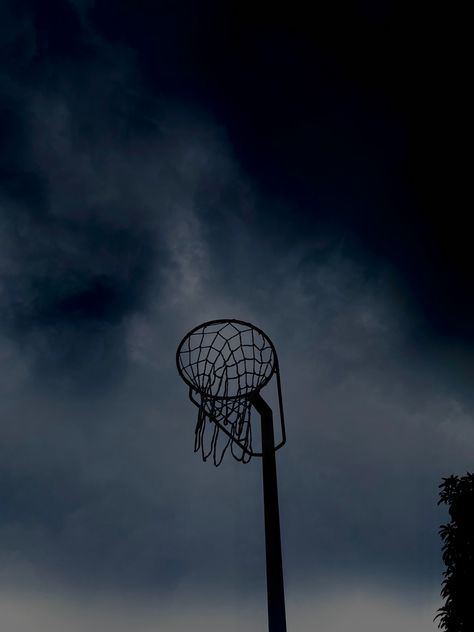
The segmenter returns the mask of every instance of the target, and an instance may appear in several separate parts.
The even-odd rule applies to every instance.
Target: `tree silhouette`
[[[450,522],[441,526],[439,532],[443,541],[442,556],[446,569],[443,573],[443,578],[441,595],[445,601],[444,605],[439,609],[435,620],[439,618],[438,627],[450,632],[461,632],[474,630],[474,475],[468,472],[465,476],[459,477],[454,475],[444,478],[440,486],[440,497],[438,504],[444,503],[449,506]]]

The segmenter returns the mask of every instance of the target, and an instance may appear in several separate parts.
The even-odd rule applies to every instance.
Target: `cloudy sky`
[[[262,631],[266,625],[261,469],[258,459],[244,465],[226,458],[219,470],[193,453],[195,412],[175,368],[175,349],[185,332],[207,319],[229,317],[253,322],[271,335],[280,357],[288,443],[277,455],[289,631],[434,632],[442,569],[438,527],[448,516],[436,504],[440,477],[472,469],[474,401],[471,390],[474,348],[471,242],[459,186],[466,171],[452,149],[462,126],[463,90],[452,64],[459,51],[443,44],[452,18],[385,2],[331,3],[310,15],[303,2],[281,10],[265,3],[120,0],[3,0],[0,7],[0,627],[8,632],[163,631]]]

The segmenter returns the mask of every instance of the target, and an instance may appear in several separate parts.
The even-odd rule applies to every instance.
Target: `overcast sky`
[[[264,539],[260,461],[243,465],[226,458],[219,470],[193,453],[196,414],[174,364],[177,344],[189,329],[210,318],[238,318],[255,323],[272,338],[280,358],[288,443],[277,455],[289,631],[434,632],[442,569],[438,527],[448,516],[436,503],[440,478],[473,469],[473,307],[470,241],[454,180],[463,176],[449,148],[446,89],[456,96],[456,81],[439,61],[445,51],[427,24],[441,26],[441,19],[366,1],[319,9],[313,18],[297,2],[290,12],[242,3],[19,0],[0,4],[0,627],[8,632],[157,630],[260,631],[266,626]]]

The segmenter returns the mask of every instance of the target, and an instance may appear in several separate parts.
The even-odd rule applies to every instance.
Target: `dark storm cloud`
[[[436,176],[436,196],[427,180],[428,173],[438,173],[443,163],[437,163],[429,130],[445,101],[432,97],[436,79],[435,72],[437,49],[424,25],[424,16],[412,10],[408,20],[402,10],[388,4],[382,12],[368,3],[320,7],[311,20],[304,7],[289,13],[273,7],[271,12],[241,3],[193,3],[87,2],[7,3],[3,55],[11,77],[30,85],[65,92],[68,99],[76,101],[76,133],[85,136],[117,135],[123,144],[133,135],[154,133],[150,118],[157,96],[185,100],[188,108],[205,107],[227,130],[237,158],[258,187],[276,202],[259,209],[263,229],[298,237],[329,226],[344,237],[351,255],[394,264],[404,285],[404,295],[425,339],[444,337],[471,340],[470,250],[467,232],[458,228],[464,215],[451,188],[449,204],[445,194],[450,185],[447,164],[442,178]],[[41,178],[21,160],[6,179],[6,186],[36,204],[48,204]],[[123,55],[129,50],[142,74],[124,82],[119,80],[110,63],[96,79],[109,84],[107,94],[83,79],[105,58]],[[6,124],[12,136],[7,149],[9,156],[19,154],[25,132],[21,119]],[[435,200],[444,202],[450,216],[434,214]],[[24,109],[24,99],[10,106],[10,112]],[[437,138],[443,139],[443,127],[437,126]],[[433,56],[427,66],[425,49]],[[94,99],[93,113],[88,105]]]
[[[199,277],[208,267],[208,232],[218,241],[220,214],[238,211],[246,194],[220,132],[176,102],[164,103],[146,89],[130,53],[95,40],[71,5],[62,3],[57,11],[34,4],[11,9],[11,29],[5,29],[4,117],[2,191],[2,290],[1,294],[2,354],[2,480],[1,545],[3,561],[15,567],[23,564],[77,582],[97,582],[135,586],[168,586],[183,575],[194,541],[179,547],[174,540],[183,528],[179,510],[179,476],[170,488],[160,483],[176,465],[167,454],[170,446],[169,422],[177,413],[165,394],[175,339],[180,334],[168,317],[158,334],[155,362],[165,362],[157,400],[149,395],[156,392],[153,373],[140,373],[139,359],[147,352],[147,314],[185,303],[201,285]],[[30,46],[20,61],[14,53],[27,40]],[[142,498],[143,476],[155,482]],[[148,448],[143,442],[143,422],[151,431]],[[135,444],[137,452],[133,458],[122,448]],[[157,430],[151,422],[159,411],[161,426]],[[116,389],[105,389],[111,380]],[[196,263],[202,255],[202,270]]]
[[[156,251],[151,223],[138,199],[129,196],[125,180],[115,196],[104,193],[111,182],[98,182],[105,172],[101,162],[110,160],[109,152],[133,151],[129,142],[131,136],[140,136],[138,120],[143,117],[134,93],[133,78],[127,85],[120,60],[107,59],[107,53],[89,37],[72,5],[61,2],[4,5],[3,39],[2,112],[2,168],[0,174],[3,242],[2,321],[4,328],[21,342],[25,353],[33,353],[42,370],[58,370],[74,373],[76,380],[87,374],[89,384],[119,366],[124,358],[121,341],[127,317],[145,307],[150,276],[155,265]]]
[[[225,463],[219,471],[201,463],[192,451],[196,414],[175,371],[175,346],[186,330],[207,319],[230,316],[253,321],[271,334],[281,358],[289,443],[278,456],[285,560],[289,585],[321,586],[329,577],[359,582],[363,576],[399,586],[439,584],[440,574],[436,490],[440,477],[469,464],[473,412],[464,385],[451,379],[453,362],[426,353],[417,333],[418,314],[407,309],[406,287],[432,289],[418,298],[426,311],[432,308],[440,255],[423,260],[419,277],[416,257],[432,242],[417,249],[421,219],[402,203],[412,194],[401,184],[407,129],[390,98],[398,51],[395,27],[379,32],[388,14],[354,9],[335,40],[338,9],[321,9],[320,22],[291,21],[276,11],[268,16],[254,7],[255,24],[233,3],[97,2],[11,4],[2,23],[4,69],[0,82],[2,98],[1,259],[0,423],[0,552],[3,584],[16,577],[38,587],[46,576],[70,584],[157,591],[166,596],[185,585],[192,594],[201,586],[206,604],[224,589],[261,596],[264,584],[260,465]],[[389,67],[365,67],[376,43]],[[63,377],[70,385],[82,384],[81,399],[57,388]],[[442,332],[458,308],[451,302],[439,314]],[[360,51],[358,27],[368,35]],[[351,46],[338,49],[345,37]]]
[[[393,264],[403,280],[405,297],[426,341],[445,337],[472,342],[473,299],[468,289],[472,283],[472,251],[461,189],[465,168],[457,156],[454,128],[462,135],[464,77],[457,50],[442,45],[436,34],[448,30],[449,16],[386,2],[382,10],[371,3],[346,2],[312,7],[300,2],[291,8],[241,2],[161,3],[109,2],[102,0],[89,7],[88,19],[107,41],[125,43],[135,50],[139,63],[154,90],[162,90],[205,105],[226,128],[239,161],[266,195],[284,200],[292,209],[291,221],[286,210],[280,215],[275,208],[261,216],[277,230],[297,235],[329,224],[345,235],[354,254]]]

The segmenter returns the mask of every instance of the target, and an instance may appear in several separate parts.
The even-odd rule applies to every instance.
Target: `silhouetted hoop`
[[[258,393],[276,373],[282,433],[282,442],[274,447],[278,450],[285,442],[285,436],[278,359],[274,345],[267,335],[259,328],[250,323],[234,319],[218,319],[203,323],[190,331],[179,344],[176,356],[178,372],[189,388],[189,398],[199,409],[196,431],[195,451],[201,449],[204,461],[212,454],[215,464],[219,465],[229,444],[235,459],[246,462],[253,456],[262,456],[252,449],[251,402],[252,395]],[[213,424],[209,429],[209,421]],[[225,436],[221,437],[220,430]]]

